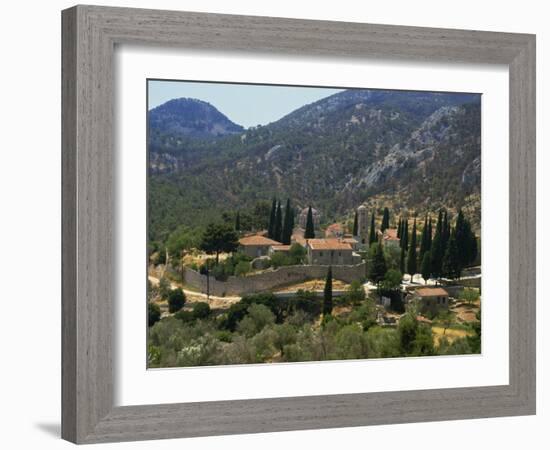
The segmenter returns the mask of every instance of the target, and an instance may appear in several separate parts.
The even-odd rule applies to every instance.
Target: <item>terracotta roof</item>
[[[357,239],[350,237],[343,237],[345,238],[341,239],[342,242],[352,244],[357,244],[359,241]]]
[[[396,241],[400,239],[397,236],[397,229],[387,229],[384,231],[383,240]]]
[[[326,230],[331,230],[340,231],[344,228],[343,227],[340,223],[334,223],[328,226],[327,226]]]
[[[271,245],[272,249],[276,251],[289,251],[291,246],[292,245]]]
[[[302,236],[297,234],[292,236],[291,240],[303,246],[305,246],[307,242],[307,240]]]
[[[239,240],[239,244],[243,246],[264,246],[281,245],[281,243],[265,237],[257,235],[249,236],[244,237]]]
[[[341,240],[337,239],[309,239],[307,242],[311,249],[316,250],[353,250],[350,244]]]
[[[442,288],[420,288],[416,290],[416,294],[422,297],[441,296],[447,296],[449,295],[447,291]]]

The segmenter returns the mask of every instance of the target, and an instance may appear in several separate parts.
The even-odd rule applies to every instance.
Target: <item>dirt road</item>
[[[237,296],[233,296],[219,297],[210,295],[209,298],[203,293],[184,288],[181,284],[171,281],[170,283],[171,289],[181,288],[186,295],[187,303],[204,302],[208,303],[212,309],[224,309],[241,300],[241,297]],[[147,277],[153,286],[158,286],[159,282],[159,279],[150,275]]]

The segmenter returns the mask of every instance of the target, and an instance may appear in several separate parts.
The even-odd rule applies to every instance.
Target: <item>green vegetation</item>
[[[236,251],[238,247],[238,237],[235,231],[230,227],[224,224],[214,223],[210,223],[206,228],[202,237],[202,241],[199,247],[208,254],[215,254],[217,264],[219,261],[219,255],[222,251],[227,253]]]
[[[369,250],[367,268],[367,278],[371,281],[376,284],[380,283],[384,278],[387,272],[387,268],[383,249],[382,245],[380,241],[371,244]]]
[[[443,335],[438,346],[433,345],[435,341],[430,326],[419,322],[413,314],[405,313],[396,327],[381,327],[376,324],[376,309],[372,299],[356,299],[357,305],[351,312],[337,316],[329,315],[330,319],[319,324],[318,319],[326,301],[305,290],[292,299],[279,299],[270,294],[258,294],[245,297],[225,311],[211,312],[198,304],[190,311],[181,310],[173,316],[164,318],[151,326],[148,332],[148,367],[163,367],[230,364],[376,358],[412,356],[428,356],[442,354],[462,354],[479,352],[480,332],[479,321],[467,329],[474,330],[471,336],[450,341]]]
[[[416,222],[416,216],[414,219],[412,231],[411,236],[411,241],[408,249],[407,260],[407,272],[412,276],[417,273],[417,245]]]
[[[309,205],[306,221],[306,226],[304,234],[304,238],[306,239],[310,239],[315,238],[315,233],[313,217],[312,211],[312,207],[310,206]]]
[[[464,289],[463,289],[459,296],[460,299],[468,303],[469,304],[471,304],[478,300],[480,295],[478,290],[471,288],[466,288]]]
[[[161,313],[160,308],[157,304],[150,302],[148,302],[148,326],[150,327],[152,326],[159,321],[161,317]]]
[[[383,233],[386,229],[388,229],[390,225],[390,216],[389,209],[386,207],[385,207],[383,212],[383,216],[381,225],[380,229]]]
[[[333,307],[332,276],[332,268],[329,266],[327,273],[323,294],[323,307],[322,311],[324,316],[331,315]]]
[[[185,295],[181,288],[178,288],[173,290],[169,293],[168,298],[169,312],[174,313],[182,309],[186,301]]]
[[[369,232],[369,246],[372,246],[372,244],[377,242],[378,239],[377,239],[375,227],[375,215],[373,211],[371,218],[371,220]]]

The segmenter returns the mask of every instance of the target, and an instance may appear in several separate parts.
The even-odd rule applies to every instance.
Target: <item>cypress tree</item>
[[[353,225],[353,233],[352,231],[353,236],[358,236],[358,214],[356,210],[355,213]]]
[[[405,250],[402,246],[400,252],[400,271],[403,275],[405,272]]]
[[[332,311],[333,307],[332,288],[332,269],[330,265],[327,272],[327,274],[324,288],[323,305],[323,315],[330,315]]]
[[[442,238],[443,248],[446,249],[450,236],[450,222],[448,219],[448,215],[446,210],[445,209],[443,217],[442,230]]]
[[[472,231],[470,222],[465,218],[463,212],[459,210],[455,227],[456,238],[459,255],[459,258],[462,269],[475,261],[477,257],[477,240],[473,231]]]
[[[456,235],[454,229],[450,236],[445,254],[443,260],[442,272],[448,277],[454,279],[460,278],[461,272],[461,265],[460,260],[459,249],[457,244]]]
[[[474,232],[471,229],[471,225],[470,228],[470,240],[469,245],[470,249],[469,251],[470,257],[470,261],[467,263],[471,264],[475,262],[477,258],[478,254],[478,248],[477,239]]]
[[[304,237],[306,239],[310,239],[315,238],[315,234],[313,216],[312,209],[310,205],[308,211],[307,215],[306,226]]]
[[[432,238],[433,240],[432,233],[432,220],[430,215],[429,218],[428,226],[427,239],[427,245],[426,250],[429,251],[431,250],[432,244]]]
[[[405,252],[407,252],[409,247],[408,224],[408,219],[404,219],[402,234],[402,248],[403,248]]]
[[[389,219],[390,221],[389,213],[389,209],[386,207],[385,207],[383,212],[383,216],[381,226],[381,231],[383,232],[387,229],[389,228]]]
[[[427,250],[428,240],[428,216],[426,215],[425,217],[423,230],[422,231],[420,247],[419,256],[419,260],[421,266],[423,259],[424,254]]]
[[[416,216],[414,219],[410,245],[409,246],[407,258],[407,271],[411,276],[411,282],[413,276],[417,271],[417,262],[416,243],[417,239],[416,234]]]
[[[431,256],[430,251],[428,251],[424,253],[424,254],[421,265],[421,273],[424,280],[426,281],[430,278],[431,272]]]
[[[445,251],[445,247],[443,245],[443,214],[440,209],[436,226],[436,230],[431,246],[431,269],[432,275],[437,278],[442,275],[442,263]]]
[[[240,212],[238,211],[236,215],[235,224],[235,229],[236,231],[240,231]]]
[[[378,242],[371,245],[369,251],[369,263],[367,267],[367,274],[369,279],[373,282],[377,284],[383,280],[385,275],[387,271],[387,267],[384,255],[382,244],[379,240]]]
[[[371,221],[369,235],[369,245],[371,245],[375,242],[377,241],[376,235],[375,224],[375,217],[374,210],[371,217]]]
[[[293,228],[292,221],[293,221],[292,216],[292,211],[290,203],[290,199],[287,199],[285,210],[284,221],[283,225],[282,238],[281,242],[286,245],[289,245],[291,241],[292,229]]]
[[[276,199],[274,196],[272,203],[268,226],[268,237],[273,240],[274,234],[275,223],[276,217],[276,207],[277,201],[276,203]]]
[[[273,239],[276,241],[281,242],[282,238],[282,211],[280,202],[278,202],[276,212],[275,227],[274,225]]]
[[[400,216],[397,227],[397,238],[399,238],[400,240],[401,236],[402,220]],[[401,239],[400,241],[400,247],[401,245]]]

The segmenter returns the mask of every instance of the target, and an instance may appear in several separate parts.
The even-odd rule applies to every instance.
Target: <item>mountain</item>
[[[312,205],[321,211],[325,222],[348,217],[359,204],[364,202],[377,206],[380,200],[395,210],[414,209],[424,212],[442,207],[457,208],[479,202],[480,186],[480,95],[469,94],[413,92],[353,89],[336,94],[300,108],[272,124],[218,135],[199,136],[192,125],[197,122],[194,116],[172,118],[179,126],[174,128],[150,119],[150,135],[160,135],[158,129],[163,128],[163,144],[149,142],[150,193],[149,198],[151,239],[161,239],[180,223],[197,226],[220,217],[223,211],[248,210],[276,195],[283,199],[289,197],[296,206]],[[479,207],[474,207],[475,215],[479,216]],[[211,124],[204,123],[204,128],[211,129]]]
[[[160,151],[169,149],[173,147],[177,148],[177,142],[171,142],[171,138],[182,136],[186,138],[199,138],[204,139],[220,137],[242,132],[243,127],[234,123],[212,105],[201,100],[185,98],[171,100],[149,111],[148,116],[148,124],[150,136],[149,143],[156,149]]]

